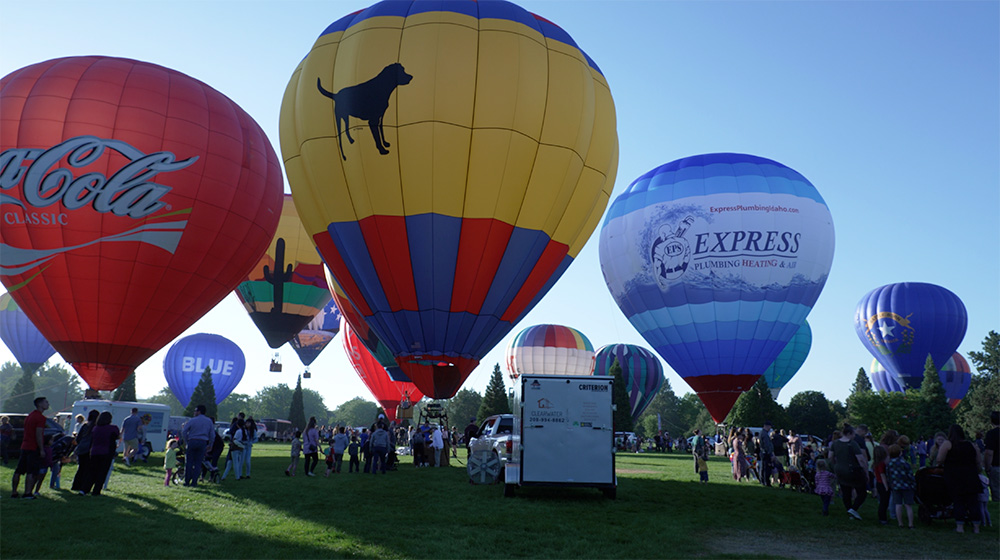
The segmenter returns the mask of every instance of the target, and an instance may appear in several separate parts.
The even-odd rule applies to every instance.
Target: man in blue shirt
[[[195,410],[195,416],[185,423],[182,429],[182,438],[186,444],[185,482],[183,486],[196,486],[201,473],[201,465],[204,459],[209,444],[214,441],[215,432],[214,423],[206,414],[206,405],[198,404]]]
[[[134,455],[138,448],[138,428],[141,422],[141,418],[138,414],[138,408],[133,407],[131,410],[131,415],[124,420],[121,427],[122,437],[125,444],[123,459],[126,465],[131,465]]]

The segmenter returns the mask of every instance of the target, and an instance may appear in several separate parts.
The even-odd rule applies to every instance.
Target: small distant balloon
[[[506,352],[508,369],[511,377],[515,379],[522,374],[570,375],[593,375],[595,363],[595,351],[589,339],[575,328],[559,325],[544,324],[529,327],[523,330],[511,340]]]
[[[611,375],[610,369],[617,360],[621,367],[631,407],[631,413],[633,420],[637,419],[649,405],[664,383],[664,370],[659,358],[652,352],[640,346],[628,344],[610,344],[597,350],[595,362],[594,375],[599,376]]]
[[[32,374],[40,368],[55,353],[54,349],[8,293],[4,293],[0,298],[0,337],[10,350],[19,364],[24,374]]]
[[[905,392],[903,385],[875,359],[873,359],[870,368],[870,378],[873,386],[877,391],[886,392]]]
[[[806,320],[799,328],[775,360],[764,373],[763,376],[772,394],[773,398],[777,399],[781,390],[798,371],[804,363],[811,347],[812,339],[811,328]]]
[[[946,397],[949,401],[949,404],[952,409],[956,408],[961,401],[967,394],[971,384],[971,370],[969,364],[961,354],[956,351],[952,356],[939,371],[939,377],[944,388]]]
[[[246,362],[242,350],[233,342],[219,335],[213,334],[199,333],[182,338],[170,347],[164,359],[163,368],[168,385],[172,392],[185,407],[188,405],[205,369],[210,369],[217,404],[221,403],[238,385],[244,373]]]
[[[306,327],[292,338],[290,344],[305,366],[310,366],[336,335],[340,329],[341,314],[338,309],[335,301],[331,298],[322,311],[313,318]]]

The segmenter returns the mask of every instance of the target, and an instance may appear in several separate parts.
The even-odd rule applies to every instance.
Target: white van
[[[137,408],[140,417],[148,414],[150,418],[150,423],[146,425],[146,441],[145,445],[150,453],[164,451],[170,416],[170,406],[163,404],[87,399],[74,402],[72,412],[73,416],[81,413],[86,419],[92,409],[100,412],[109,411],[112,415],[114,424],[120,427],[122,423],[131,413],[131,408]],[[124,442],[118,448],[119,452],[123,451]]]

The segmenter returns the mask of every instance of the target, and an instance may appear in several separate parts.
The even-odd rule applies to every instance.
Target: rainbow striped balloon
[[[575,375],[593,375],[595,363],[594,349],[588,338],[576,329],[560,325],[543,324],[529,327],[523,330],[511,341],[506,351],[508,372],[513,379],[517,379],[521,374]]]
[[[664,370],[659,358],[652,352],[640,346],[628,344],[610,344],[598,349],[595,362],[594,375],[610,375],[610,370],[616,359],[621,366],[631,407],[631,413],[633,420],[637,419],[649,405],[664,383]]]

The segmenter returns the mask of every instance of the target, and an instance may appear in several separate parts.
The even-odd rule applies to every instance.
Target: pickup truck
[[[510,458],[512,446],[514,416],[510,414],[492,415],[485,419],[474,437],[470,438],[470,453],[486,450],[491,450],[499,460],[502,470]]]

